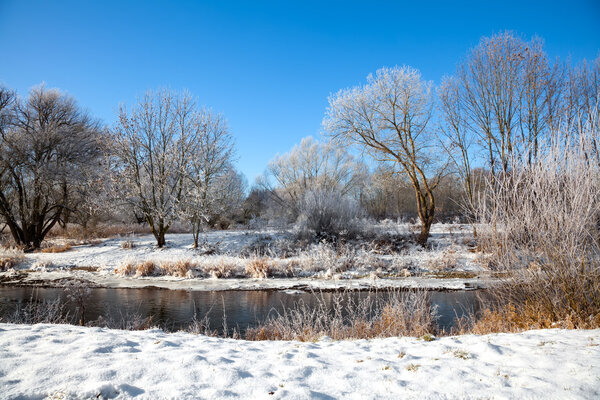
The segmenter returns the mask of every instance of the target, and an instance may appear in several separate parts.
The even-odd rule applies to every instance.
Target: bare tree
[[[433,96],[431,84],[423,81],[419,72],[411,67],[381,68],[367,78],[367,85],[342,90],[329,98],[329,106],[324,122],[325,129],[335,138],[343,139],[363,146],[376,160],[395,162],[410,181],[414,189],[421,226],[421,232],[417,240],[422,246],[426,244],[434,217],[435,209],[434,191],[439,182],[443,168],[436,162],[430,149],[431,143],[428,130],[433,108]]]
[[[74,209],[74,192],[85,180],[86,172],[100,162],[101,153],[99,124],[77,106],[75,100],[58,91],[40,86],[32,90],[27,100],[20,101],[4,89],[0,89],[1,117],[0,135],[0,213],[8,226],[16,243],[28,250],[39,248],[45,236],[64,215],[66,211]]]
[[[543,41],[536,37],[527,42],[508,31],[500,34],[482,38],[479,44],[469,52],[467,58],[459,65],[456,77],[453,81],[454,99],[464,113],[464,121],[479,140],[493,176],[497,171],[508,172],[512,155],[526,154],[528,161],[533,163],[538,154],[540,142],[558,122],[558,117],[562,112],[559,104],[562,91],[562,69],[559,63],[550,63],[543,49]]]
[[[196,115],[193,125],[195,141],[190,149],[191,152],[188,163],[184,168],[183,184],[185,188],[184,196],[180,202],[180,213],[191,225],[194,243],[194,247],[198,247],[198,239],[203,226],[208,225],[212,217],[216,214],[224,213],[233,202],[237,202],[236,196],[231,196],[238,190],[233,179],[236,175],[231,165],[234,155],[234,142],[224,118],[207,110],[202,110]]]
[[[271,190],[275,197],[282,203],[297,210],[305,194],[310,191],[325,189],[338,192],[343,196],[357,190],[363,180],[366,167],[351,154],[341,147],[330,141],[322,143],[311,137],[306,137],[288,153],[275,157],[269,164],[266,175],[273,178],[276,184],[276,188]],[[268,178],[262,181],[267,182]]]
[[[462,183],[464,192],[464,203],[467,213],[470,217],[474,217],[475,201],[475,174],[473,173],[472,148],[474,140],[472,132],[468,129],[468,125],[466,121],[466,116],[461,96],[459,84],[454,78],[444,78],[438,92],[439,104],[442,115],[439,132],[440,136],[439,140],[447,153],[452,164]],[[477,236],[476,228],[473,224],[473,230],[474,236]]]
[[[167,90],[146,93],[129,112],[124,106],[120,108],[119,120],[112,132],[112,153],[115,183],[114,190],[118,198],[125,201],[137,212],[143,215],[157,241],[158,248],[165,246],[165,234],[177,216],[178,207],[184,193],[184,175],[197,140],[198,128],[195,102],[187,92],[179,93]]]

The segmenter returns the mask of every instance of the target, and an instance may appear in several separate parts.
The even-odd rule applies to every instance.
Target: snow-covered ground
[[[350,341],[331,341],[326,338],[314,343],[287,341],[252,342],[207,337],[184,333],[167,334],[159,330],[123,331],[62,325],[22,325],[0,324],[0,399],[53,399],[128,399],[210,399],[233,398],[256,399],[361,399],[438,398],[591,399],[600,397],[600,330],[538,330],[515,334],[466,335],[426,341],[415,338],[396,338]]]
[[[294,252],[291,232],[270,230],[214,231],[202,234],[203,246],[199,249],[191,248],[192,236],[188,234],[167,234],[167,248],[156,249],[154,238],[150,235],[106,239],[98,243],[74,246],[68,251],[57,253],[38,252],[25,255],[25,259],[13,269],[0,273],[0,279],[6,283],[44,282],[57,285],[69,278],[85,280],[95,285],[110,287],[133,287],[154,286],[178,289],[207,290],[242,289],[283,289],[308,287],[318,289],[352,288],[417,287],[459,289],[482,287],[491,274],[484,267],[485,255],[473,252],[468,246],[472,231],[468,225],[450,224],[435,224],[432,229],[431,248],[427,250],[408,242],[401,251],[387,252],[372,248],[372,244],[358,245],[342,254],[324,244],[314,245],[299,253],[283,256],[275,255],[268,259],[274,266],[276,279],[248,279],[245,269],[252,259],[252,249],[262,245],[291,246]],[[157,264],[187,261],[196,266],[184,276],[124,276],[114,271],[128,264],[138,264],[151,260]],[[393,223],[374,227],[381,231],[409,233],[410,227]],[[123,246],[126,241],[131,246]]]

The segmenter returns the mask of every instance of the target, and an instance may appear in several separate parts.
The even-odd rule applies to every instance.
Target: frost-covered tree
[[[366,167],[345,149],[332,141],[320,142],[311,137],[306,137],[288,153],[276,156],[269,164],[267,170],[267,178],[263,182],[269,182],[268,178],[273,178],[275,186],[271,191],[279,201],[289,207],[297,209],[305,194],[309,191],[316,191],[321,190],[336,191],[343,195],[354,194],[363,183]]]
[[[118,122],[112,131],[112,144],[111,159],[113,167],[114,191],[118,199],[124,201],[144,217],[156,239],[158,247],[165,246],[165,234],[178,215],[178,208],[185,192],[185,173],[191,161],[198,135],[198,123],[196,103],[188,92],[178,93],[166,89],[146,93],[131,110],[121,106]]]
[[[435,212],[435,202],[434,191],[439,182],[443,168],[435,159],[435,153],[429,150],[435,141],[430,134],[430,121],[434,105],[433,100],[432,85],[422,79],[418,71],[409,67],[380,68],[375,75],[369,75],[365,85],[342,90],[329,97],[329,105],[324,122],[325,129],[333,138],[342,139],[361,146],[378,161],[396,163],[400,171],[405,174],[411,183],[415,193],[419,218],[421,222],[421,232],[418,238],[420,244],[426,245]]]
[[[462,63],[458,66],[455,78],[452,80],[455,91],[452,107],[460,107],[464,114],[464,122],[469,131],[476,138],[493,176],[498,172],[507,172],[510,168],[510,161],[513,155],[525,154],[531,164],[539,153],[539,145],[552,129],[556,128],[563,113],[560,102],[562,89],[562,73],[559,63],[550,63],[543,49],[543,41],[536,37],[527,42],[511,32],[505,32],[488,37],[483,37],[477,46],[470,50]],[[449,110],[445,107],[446,118]]]
[[[16,243],[28,250],[39,248],[46,234],[64,217],[66,212],[74,210],[77,205],[75,201],[77,191],[86,181],[89,171],[99,165],[101,154],[101,137],[99,124],[78,106],[74,99],[56,90],[39,86],[31,91],[27,99],[20,100],[10,91],[0,88],[0,212]]]
[[[197,114],[193,123],[195,142],[191,145],[189,161],[184,170],[183,184],[185,189],[179,206],[180,214],[191,226],[193,235],[194,247],[198,247],[199,234],[204,226],[208,225],[215,215],[225,213],[232,206],[241,202],[240,187],[243,183],[236,184],[237,174],[231,165],[234,155],[234,141],[223,116],[204,109]]]

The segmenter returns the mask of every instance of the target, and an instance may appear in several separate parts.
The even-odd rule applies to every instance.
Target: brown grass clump
[[[421,336],[435,332],[436,310],[430,306],[426,291],[409,291],[403,292],[393,291],[393,292],[369,294],[362,299],[356,300],[347,293],[334,293],[333,305],[329,306],[322,293],[316,296],[316,305],[309,305],[300,300],[294,307],[270,317],[258,327],[246,330],[246,340],[289,340],[314,341],[326,335],[335,340],[390,337],[395,336]]]
[[[161,263],[160,268],[163,275],[169,275],[179,277],[187,277],[189,272],[195,269],[196,265],[190,260],[177,260],[179,261]]]
[[[61,245],[55,245],[43,248],[41,250],[42,253],[60,253],[65,252],[71,250],[72,246],[69,244],[65,244]]]
[[[155,262],[150,260],[147,260],[137,266],[135,276],[138,277],[142,277],[155,275],[156,273],[160,271],[159,267]]]
[[[273,270],[273,262],[267,258],[263,257],[251,259],[248,263],[245,268],[245,274],[253,278],[262,279],[269,278],[267,277],[272,276]]]
[[[297,260],[291,259],[284,259],[272,264],[272,275],[279,277],[292,277],[296,275],[296,269],[300,269],[300,264]]]
[[[134,275],[138,277],[168,275],[179,277],[187,277],[190,272],[197,268],[196,264],[190,260],[167,261],[161,262],[152,260],[148,260],[141,262],[126,262],[114,270],[114,273],[119,275],[130,276]]]
[[[150,276],[158,274],[160,270],[158,265],[154,261],[146,260],[145,262],[139,263],[126,262],[114,270],[115,274],[127,276],[135,275],[136,277],[145,276]]]
[[[0,249],[0,271],[7,270],[16,266],[24,260],[24,256],[23,251],[18,249],[11,248],[9,249]]]
[[[118,275],[126,276],[130,276],[134,274],[136,270],[136,265],[131,263],[127,262],[114,269],[114,273]]]

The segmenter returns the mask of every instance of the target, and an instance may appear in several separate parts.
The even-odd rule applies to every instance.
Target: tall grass
[[[533,163],[525,158],[514,157],[511,171],[488,182],[484,200],[480,201],[477,212],[481,227],[479,234],[480,246],[492,254],[492,268],[511,271],[511,277],[502,281],[490,291],[491,297],[487,299],[488,310],[470,323],[473,330],[511,331],[538,327],[542,328],[557,326],[584,328],[600,326],[600,160],[597,145],[600,138],[599,121],[580,124],[575,136],[569,136],[570,129],[558,132],[545,142],[538,158]]]
[[[428,294],[424,291],[390,291],[392,292],[369,293],[366,297],[357,300],[348,292],[336,293],[331,304],[321,294],[316,294],[316,305],[309,305],[300,300],[294,306],[275,313],[257,327],[248,329],[244,338],[251,340],[289,340],[312,341],[327,336],[335,340],[390,337],[395,336],[421,336],[436,332],[437,310],[430,305]]]

